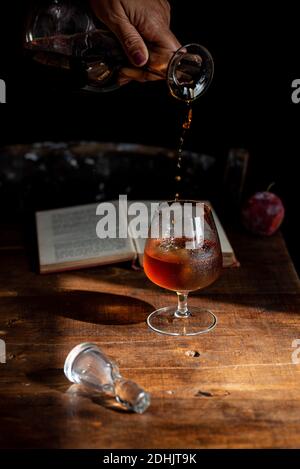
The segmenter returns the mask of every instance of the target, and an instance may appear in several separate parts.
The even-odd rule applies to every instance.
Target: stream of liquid
[[[192,123],[193,113],[192,107],[190,102],[187,102],[186,108],[184,114],[184,118],[183,120],[181,134],[178,147],[177,154],[176,173],[175,178],[176,190],[175,197],[175,201],[178,201],[180,198],[180,190],[182,179],[182,160],[185,141],[187,132],[189,131]]]

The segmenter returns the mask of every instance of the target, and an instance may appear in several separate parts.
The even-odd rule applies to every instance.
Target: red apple
[[[242,222],[246,229],[256,234],[270,236],[276,232],[283,221],[285,210],[281,199],[273,193],[267,191],[265,192],[258,192],[248,199],[242,210]]]

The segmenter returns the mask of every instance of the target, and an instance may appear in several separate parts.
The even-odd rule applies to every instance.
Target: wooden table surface
[[[126,266],[114,266],[43,276],[31,271],[28,253],[20,247],[13,230],[4,230],[0,238],[0,338],[7,343],[7,364],[0,364],[0,447],[13,448],[255,448],[300,447],[300,365],[292,364],[293,341],[300,338],[299,282],[281,235],[262,239],[238,233],[229,236],[241,263],[241,268],[226,269],[217,283],[206,290],[190,296],[190,304],[209,307],[217,314],[219,323],[212,333],[192,338],[169,338],[150,331],[145,322],[147,315],[155,308],[173,304],[176,296],[150,283],[141,272],[132,271]],[[144,415],[125,413],[100,405],[96,396],[90,396],[77,386],[71,386],[64,377],[62,368],[66,355],[73,346],[84,341],[93,341],[118,362],[123,375],[135,380],[152,394],[152,405]]]

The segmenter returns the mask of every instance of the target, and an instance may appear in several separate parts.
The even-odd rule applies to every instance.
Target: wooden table
[[[28,253],[18,245],[13,231],[2,231],[0,257],[0,338],[7,343],[7,364],[0,364],[0,446],[8,448],[221,448],[300,447],[300,365],[292,364],[293,341],[300,338],[299,283],[281,234],[265,240],[236,232],[230,236],[241,264],[240,268],[226,269],[218,282],[207,290],[191,296],[190,303],[210,308],[218,315],[218,327],[209,334],[192,338],[170,338],[156,334],[148,329],[145,323],[146,316],[155,308],[174,303],[176,297],[150,283],[141,272],[135,272],[124,266],[99,267],[89,270],[42,276],[31,271]],[[62,369],[65,357],[72,346],[85,341],[93,341],[118,362],[124,375],[139,383],[152,394],[152,405],[144,415],[129,414],[101,406],[95,396],[89,396],[65,379]]]

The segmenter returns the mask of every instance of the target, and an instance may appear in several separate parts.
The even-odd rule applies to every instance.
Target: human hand
[[[124,84],[132,80],[143,81],[152,80],[156,80],[163,77],[168,63],[173,54],[180,46],[180,44],[170,29],[170,6],[168,0],[90,0],[91,7],[97,16],[119,39],[133,67],[127,67],[122,69],[120,73],[120,84]],[[148,64],[146,69],[140,68]],[[161,72],[162,77],[158,77]]]

